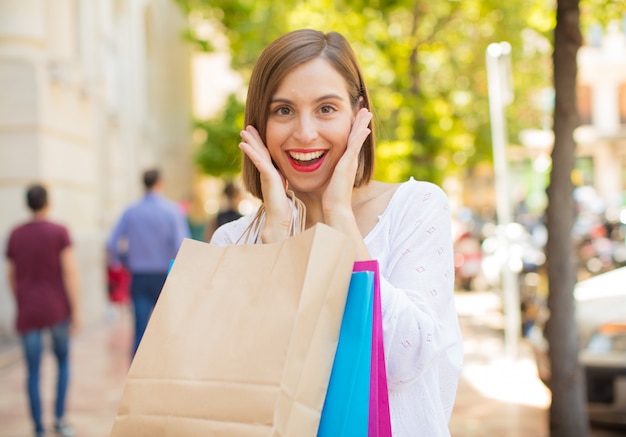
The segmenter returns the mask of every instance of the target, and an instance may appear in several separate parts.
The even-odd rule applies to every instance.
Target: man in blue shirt
[[[130,291],[134,309],[135,323],[135,339],[132,355],[136,352],[151,314],[165,281],[170,263],[175,257],[182,241],[190,236],[189,230],[183,213],[177,204],[162,196],[162,179],[158,169],[144,171],[143,181],[146,191],[145,197],[127,208],[116,225],[107,244],[110,262],[114,265],[123,263],[132,275]]]

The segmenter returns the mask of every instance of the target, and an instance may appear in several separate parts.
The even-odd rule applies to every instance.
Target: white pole
[[[509,195],[508,167],[506,154],[507,142],[506,122],[504,109],[513,99],[512,88],[510,83],[511,77],[510,59],[511,45],[506,42],[489,44],[486,54],[490,113],[494,168],[496,199],[496,209],[498,225],[504,230],[506,248],[508,254],[510,245],[506,230],[512,220],[511,203]],[[505,258],[501,277],[504,299],[505,321],[505,349],[510,358],[517,356],[519,339],[521,330],[521,314],[518,280],[517,276],[509,264],[509,260]]]

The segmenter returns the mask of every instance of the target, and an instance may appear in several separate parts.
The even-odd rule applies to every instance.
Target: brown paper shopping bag
[[[112,437],[127,436],[221,436],[236,437],[287,436],[300,437],[315,436],[330,375],[354,260],[354,247],[347,237],[325,225],[317,225],[303,233],[277,244],[218,247],[192,240],[185,240],[180,249],[129,371],[112,432]]]

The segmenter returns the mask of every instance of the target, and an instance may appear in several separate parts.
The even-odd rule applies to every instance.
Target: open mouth
[[[300,152],[292,151],[288,151],[289,155],[293,162],[299,166],[303,166],[305,167],[314,165],[320,161],[325,154],[325,151]]]

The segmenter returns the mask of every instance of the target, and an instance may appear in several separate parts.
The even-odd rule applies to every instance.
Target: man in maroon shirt
[[[21,339],[28,371],[27,383],[31,415],[34,423],[36,436],[43,436],[45,432],[43,424],[41,401],[39,386],[39,371],[43,346],[42,336],[49,332],[58,367],[58,374],[55,410],[55,430],[57,434],[65,437],[75,435],[72,429],[65,421],[65,402],[69,377],[69,333],[77,330],[80,323],[80,314],[78,306],[79,297],[76,265],[69,234],[65,227],[48,220],[48,201],[47,190],[41,185],[33,185],[26,192],[27,205],[32,212],[31,220],[15,228],[10,234],[6,251],[9,283],[17,302],[17,316],[16,327]]]

